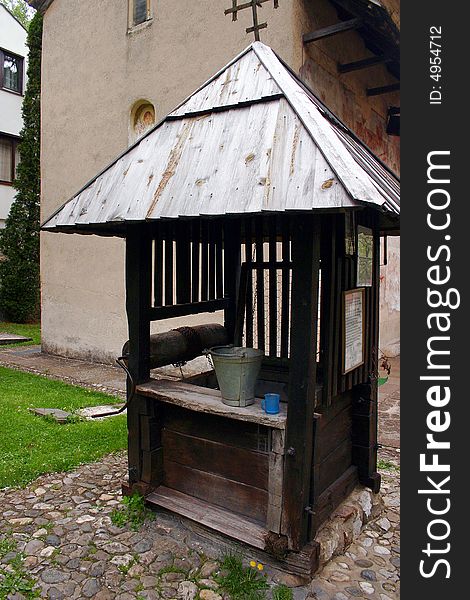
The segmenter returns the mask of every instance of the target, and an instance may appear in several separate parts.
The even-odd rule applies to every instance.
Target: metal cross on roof
[[[262,4],[272,0],[250,0],[241,4],[237,4],[239,0],[232,0],[232,8],[225,10],[225,15],[232,14],[232,21],[236,21],[238,17],[238,11],[250,8],[252,9],[253,21],[253,26],[246,29],[246,33],[254,33],[255,39],[256,41],[260,41],[259,31],[262,29],[267,28],[267,23],[259,23],[258,18],[258,8],[262,8]],[[273,0],[275,10],[279,7],[279,0]]]

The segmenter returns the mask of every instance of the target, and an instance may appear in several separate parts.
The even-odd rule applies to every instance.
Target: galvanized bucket
[[[218,346],[210,349],[210,356],[214,367],[222,397],[222,402],[228,405],[244,407],[254,403],[256,381],[260,371],[261,365],[264,355],[262,351],[252,348],[225,346]]]

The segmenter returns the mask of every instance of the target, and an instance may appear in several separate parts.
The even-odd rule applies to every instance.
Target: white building
[[[0,3],[0,228],[3,228],[15,195],[15,190],[12,186],[19,157],[17,147],[22,126],[22,117],[21,110],[26,82],[27,56],[28,52],[26,44],[27,32],[23,26],[10,12],[4,5]]]

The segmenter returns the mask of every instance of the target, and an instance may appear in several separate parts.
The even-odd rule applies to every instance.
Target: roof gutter
[[[44,14],[52,3],[54,1],[52,0],[26,0],[29,5],[33,8],[37,10],[42,14]]]

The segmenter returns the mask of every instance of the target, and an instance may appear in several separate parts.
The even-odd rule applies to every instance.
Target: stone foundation
[[[342,555],[352,543],[356,541],[360,534],[364,525],[381,514],[384,509],[384,504],[380,493],[375,494],[369,489],[359,485],[339,506],[322,526],[317,533],[315,541],[320,544],[319,570],[335,556]]]

